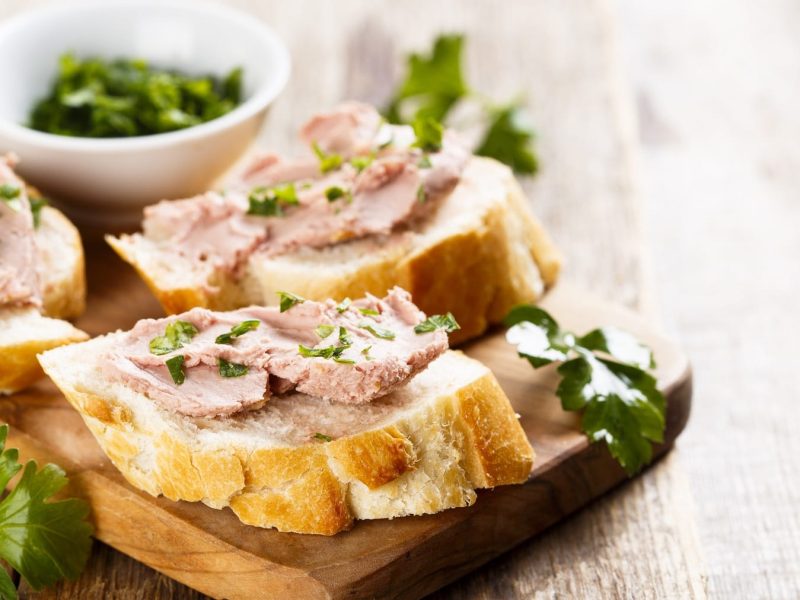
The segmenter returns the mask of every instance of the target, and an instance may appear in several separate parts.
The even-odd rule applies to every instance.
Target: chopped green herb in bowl
[[[157,69],[140,59],[123,59],[105,60],[101,58],[80,59],[68,52],[60,57],[58,75],[47,96],[36,103],[30,115],[30,127],[40,131],[67,136],[100,138],[141,136],[179,130],[212,120],[229,112],[242,101],[242,68],[235,68],[222,78],[210,75],[192,76],[173,71]]]

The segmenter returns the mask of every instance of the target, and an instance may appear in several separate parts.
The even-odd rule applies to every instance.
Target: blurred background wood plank
[[[800,327],[797,299],[800,285],[800,74],[800,10],[793,0],[772,0],[762,3],[581,0],[509,2],[457,2],[389,1],[291,2],[240,0],[229,3],[256,13],[279,30],[294,55],[294,74],[287,90],[274,106],[261,143],[290,153],[300,150],[294,131],[308,114],[351,95],[380,103],[398,76],[402,52],[427,49],[436,31],[464,31],[467,35],[470,82],[494,98],[526,94],[538,133],[543,172],[524,184],[536,209],[568,257],[565,277],[663,320],[686,345],[694,361],[697,386],[694,416],[676,451],[645,474],[548,532],[436,594],[436,598],[623,597],[751,597],[792,598],[800,596],[800,471],[792,375],[800,366],[792,341]],[[26,598],[196,598],[200,596],[99,543],[81,580],[39,593],[21,590]],[[42,1],[3,0],[0,17]],[[617,42],[620,37],[637,104],[634,111]],[[636,163],[641,161],[645,202],[640,198]]]
[[[800,5],[792,0],[769,0],[761,3],[712,1],[659,3],[622,0],[620,13],[626,61],[637,100],[643,149],[642,173],[658,294],[669,331],[683,342],[696,368],[694,415],[680,441],[681,455],[693,498],[699,541],[704,553],[709,594],[721,598],[799,598],[800,590],[800,439],[797,435],[797,377],[800,367],[795,341],[800,328]]]

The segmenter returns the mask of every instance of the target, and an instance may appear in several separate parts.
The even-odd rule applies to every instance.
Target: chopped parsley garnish
[[[437,120],[430,116],[421,115],[416,118],[412,125],[416,136],[416,140],[413,146],[418,147],[427,152],[435,152],[440,150],[442,146],[442,139],[444,128]]]
[[[342,364],[355,364],[356,361],[351,359],[342,358],[334,356],[332,361]]]
[[[30,197],[29,200],[33,219],[34,227],[37,228],[41,225],[41,211],[43,207],[49,204],[48,200],[43,197]]]
[[[327,154],[322,150],[316,142],[312,142],[312,149],[319,160],[320,172],[325,173],[338,169],[342,164],[343,160],[341,155],[335,153]]]
[[[19,200],[21,193],[21,189],[18,185],[11,183],[5,183],[0,186],[0,199],[4,202],[13,210],[17,212],[21,210],[22,206]]]
[[[232,327],[230,331],[219,335],[215,340],[215,343],[220,344],[233,344],[233,339],[241,336],[248,332],[257,329],[261,322],[258,320],[245,320]]]
[[[365,357],[366,360],[372,360],[373,358],[369,353],[373,345],[369,345],[367,346],[361,350],[361,354]]]
[[[656,385],[656,379],[645,370],[655,366],[651,350],[636,340],[632,335],[614,328],[595,329],[581,337],[561,328],[551,315],[536,306],[522,305],[512,309],[504,322],[510,327],[506,335],[508,342],[516,346],[520,356],[526,358],[535,369],[557,361],[561,363],[557,370],[562,379],[556,391],[565,411],[582,411],[581,427],[592,442],[604,441],[611,453],[630,476],[652,460],[652,442],[662,442],[665,425],[666,402]]]
[[[37,102],[31,113],[30,124],[33,129],[66,136],[101,138],[139,136],[179,130],[212,120],[233,110],[241,101],[242,70],[238,68],[232,70],[224,77],[186,75],[173,71],[151,68],[146,61],[139,59],[118,59],[109,61],[98,58],[79,59],[70,53],[60,56],[58,75],[46,97]]]
[[[305,301],[305,299],[289,292],[280,291],[276,293],[280,296],[280,312],[282,313],[288,310],[294,306],[301,303]]]
[[[390,330],[378,327],[371,323],[364,321],[359,324],[359,327],[368,331],[374,336],[382,339],[391,340],[395,339],[396,336],[395,333]]]
[[[420,204],[424,203],[427,199],[427,194],[425,190],[424,184],[420,184],[417,190],[417,200]]]
[[[185,382],[185,374],[183,368],[185,357],[182,355],[178,355],[166,360],[165,363],[170,374],[175,384],[180,385]]]
[[[379,316],[380,312],[374,309],[368,308],[358,308],[358,310],[362,315],[369,316]]]
[[[248,373],[248,368],[244,365],[230,362],[220,357],[217,361],[218,363],[219,374],[223,377],[230,378],[243,376]]]
[[[336,328],[334,325],[326,324],[321,324],[315,328],[315,334],[322,339],[326,338],[331,335]]]
[[[347,347],[343,346],[330,346],[319,348],[310,348],[301,344],[298,347],[299,354],[304,357],[309,358],[320,358],[329,359],[340,356]]]
[[[462,68],[463,34],[437,36],[430,54],[410,54],[407,58],[407,67],[405,75],[384,112],[388,120],[393,123],[414,123],[419,142],[421,132],[416,129],[425,127],[424,118],[444,122],[451,110],[460,101],[474,97],[484,108],[485,134],[475,150],[476,154],[492,157],[510,166],[519,173],[532,174],[539,168],[533,148],[534,135],[526,121],[523,108],[519,102],[491,106],[478,94],[470,90]],[[425,144],[429,142],[428,134],[424,132],[422,137]]]
[[[339,327],[338,337],[340,344],[346,347],[352,346],[352,339],[349,334],[346,328],[342,326]]]
[[[330,442],[334,439],[330,436],[318,432],[313,435],[314,439],[325,442]]]
[[[258,186],[252,189],[248,196],[249,208],[248,206],[247,214],[258,216],[284,216],[283,208],[287,206],[298,205],[299,201],[297,197],[295,186],[292,182],[287,184],[269,187],[262,186]]]
[[[165,335],[158,336],[150,340],[149,347],[151,353],[157,355],[163,355],[178,349],[189,343],[198,332],[197,328],[191,323],[186,321],[176,320],[167,325],[165,331]]]
[[[449,312],[444,315],[433,315],[416,325],[414,329],[415,333],[420,334],[428,333],[440,329],[450,333],[460,329],[460,327],[451,312]]]
[[[371,165],[374,160],[374,155],[368,155],[366,156],[355,156],[349,161],[352,166],[360,173],[370,165]]]
[[[337,305],[336,309],[339,313],[343,313],[344,312],[348,309],[351,304],[352,300],[348,297],[344,299]]]
[[[18,198],[21,194],[21,189],[18,185],[11,183],[5,183],[0,186],[0,197],[4,200],[12,200]]]
[[[338,326],[338,344],[320,348],[310,348],[301,344],[298,347],[298,351],[301,356],[308,358],[314,358],[333,359],[334,361],[346,364],[350,364],[355,361],[341,358],[344,351],[351,347],[352,341],[346,328]],[[328,337],[332,331],[323,336]]]
[[[424,153],[420,158],[417,164],[418,168],[425,169],[432,168],[432,163],[428,154]]]
[[[325,196],[329,202],[333,202],[343,197],[347,203],[352,202],[352,195],[350,191],[346,190],[339,186],[331,186],[325,189]]]
[[[37,471],[37,463],[31,459],[23,466],[18,459],[18,449],[6,448],[8,424],[0,427],[0,490],[4,490],[15,475],[22,471],[21,477],[14,488],[0,500],[0,557],[23,576],[33,590],[39,590],[63,578],[75,579],[83,570],[90,552],[92,528],[86,519],[89,513],[89,506],[85,501],[74,498],[54,500],[54,496],[69,482],[63,470],[54,464],[46,464]],[[0,598],[9,599],[18,597],[16,587],[6,569],[0,569]]]

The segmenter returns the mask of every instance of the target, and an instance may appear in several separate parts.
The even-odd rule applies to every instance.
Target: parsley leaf
[[[248,196],[248,207],[247,214],[258,216],[284,216],[283,208],[286,206],[299,204],[294,183],[287,183],[287,184],[269,187],[261,186],[257,186],[251,190]]]
[[[435,152],[440,150],[442,145],[442,138],[444,129],[441,123],[432,117],[423,115],[416,118],[412,124],[416,139],[413,145],[427,152]],[[430,166],[430,161],[428,157],[428,166]]]
[[[189,343],[198,332],[197,328],[191,323],[186,321],[176,320],[167,325],[165,331],[165,335],[153,338],[149,343],[149,348],[151,353],[157,355],[163,355],[178,349]]]
[[[475,154],[493,158],[513,168],[516,172],[526,174],[534,174],[538,169],[538,162],[532,148],[534,133],[528,122],[526,112],[519,106],[514,104],[492,111],[490,124],[482,141],[475,150]]]
[[[412,54],[408,57],[405,77],[397,88],[383,113],[390,122],[413,124],[417,139],[416,146],[426,149],[438,150],[442,141],[436,142],[436,132],[433,123],[444,121],[456,103],[463,99],[474,98],[483,106],[483,117],[487,127],[484,137],[475,150],[476,154],[491,157],[510,166],[519,173],[534,174],[539,167],[533,148],[534,133],[526,121],[524,110],[517,102],[492,109],[481,95],[471,91],[462,70],[463,35],[452,34],[437,37],[430,55]],[[417,196],[421,203],[425,201],[424,195],[421,191]],[[421,161],[420,168],[428,168],[428,161]]]
[[[3,183],[0,187],[0,199],[7,200],[12,200],[18,198],[21,194],[21,189],[18,185],[11,183]]]
[[[326,154],[319,146],[316,142],[312,142],[312,149],[319,160],[320,170],[323,173],[338,169],[342,164],[343,160],[341,155],[333,153],[331,154]]]
[[[43,197],[31,197],[29,199],[31,211],[33,218],[34,227],[38,229],[41,224],[41,211],[43,207],[49,204],[48,200]]]
[[[369,316],[380,316],[380,312],[374,309],[368,308],[358,308],[358,310],[362,315]]]
[[[451,312],[444,315],[433,315],[416,325],[414,329],[415,333],[420,334],[432,332],[438,329],[442,329],[449,333],[461,329]]]
[[[343,188],[339,186],[331,186],[325,189],[325,196],[329,202],[334,202],[340,198],[344,198],[347,203],[352,202],[352,195],[350,191]]]
[[[349,307],[352,301],[349,297],[346,297],[337,305],[336,310],[340,313],[342,313],[346,311]]]
[[[344,327],[340,325],[339,330],[338,337],[340,344],[346,347],[350,347],[352,344],[352,339],[349,335],[348,330]]]
[[[468,88],[462,72],[461,61],[463,43],[464,39],[461,34],[439,36],[436,40],[429,56],[413,53],[407,58],[407,75],[396,91],[385,112],[388,119],[394,123],[400,123],[406,120],[403,115],[406,100],[413,99],[417,109],[413,118],[425,115],[441,122],[454,104],[468,93]]]
[[[309,358],[321,358],[330,359],[341,354],[346,348],[344,347],[330,346],[319,348],[310,348],[301,344],[298,347],[299,354],[304,357]]]
[[[165,361],[168,370],[173,380],[176,385],[182,385],[185,380],[185,374],[183,368],[185,357],[182,355],[177,355]]]
[[[390,330],[382,328],[375,326],[368,322],[364,321],[359,324],[359,327],[366,330],[376,337],[383,339],[390,340],[394,340],[396,336],[395,333]]]
[[[12,477],[23,469],[22,476],[14,489],[0,501],[0,556],[19,572],[34,589],[38,590],[63,578],[74,579],[80,574],[90,553],[92,528],[85,520],[89,512],[88,504],[78,499],[47,501],[67,484],[67,479],[63,470],[56,465],[47,464],[37,471],[37,463],[31,460],[23,466],[18,461],[18,450],[4,449],[9,425],[1,425],[0,430],[0,490],[5,489]],[[0,569],[5,577],[0,578],[0,592],[3,598],[16,598],[16,590],[5,571]]]
[[[219,372],[221,376],[227,378],[245,376],[248,372],[248,368],[244,365],[230,362],[220,357],[217,359]]]
[[[301,303],[305,301],[305,299],[289,292],[280,291],[276,293],[280,296],[280,312],[282,313],[288,310],[294,306]]]
[[[315,328],[315,333],[322,339],[327,338],[337,328],[333,325],[327,324],[321,324]]]
[[[666,407],[665,399],[656,386],[656,379],[644,370],[655,365],[651,351],[629,334],[614,328],[596,329],[579,338],[562,328],[545,310],[534,306],[524,305],[513,308],[504,322],[510,327],[506,335],[507,341],[517,347],[519,355],[525,358],[536,368],[555,362],[561,363],[556,371],[563,377],[556,391],[566,411],[583,411],[581,427],[592,442],[604,441],[614,457],[631,477],[652,460],[652,442],[663,442]]]
[[[301,344],[298,347],[298,351],[301,356],[308,358],[317,358],[332,359],[337,362],[348,364],[352,364],[356,361],[341,358],[343,352],[352,346],[352,338],[350,337],[346,328],[338,326],[338,345],[318,348],[310,348]],[[332,332],[332,330],[325,335],[320,337],[328,337]],[[324,326],[317,327],[317,334],[320,335],[319,329]]]
[[[333,438],[330,436],[318,432],[313,435],[314,439],[325,442],[331,442]]]
[[[248,332],[258,328],[261,322],[258,320],[245,320],[233,326],[230,331],[219,335],[215,340],[215,343],[220,344],[233,344],[233,339],[241,336]]]
[[[19,200],[21,193],[21,189],[18,185],[11,183],[5,183],[0,186],[0,200],[6,203],[10,208],[16,212],[21,210],[22,206]]]
[[[374,155],[368,155],[364,156],[356,156],[350,159],[350,164],[355,168],[358,173],[360,173],[370,165],[374,160]]]

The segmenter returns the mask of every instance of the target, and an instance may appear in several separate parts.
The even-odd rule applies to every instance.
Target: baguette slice
[[[63,345],[88,339],[88,335],[72,326],[69,322],[42,316],[35,308],[2,308],[0,312],[0,395],[12,393],[30,385],[44,374],[36,358],[38,353]]]
[[[12,393],[30,385],[43,375],[35,354],[58,346],[88,339],[87,335],[62,319],[77,317],[84,310],[86,290],[84,268],[84,255],[79,233],[72,223],[59,211],[50,207],[43,207],[40,214],[41,222],[35,233],[41,268],[43,311],[46,316],[42,316],[36,308],[20,308],[12,307],[0,308],[0,395]]]
[[[201,501],[214,508],[230,507],[245,524],[291,532],[331,535],[351,527],[355,519],[375,519],[432,513],[475,503],[477,489],[527,481],[533,463],[533,451],[510,403],[488,367],[456,351],[448,351],[401,389],[366,405],[335,404],[300,394],[270,399],[263,408],[227,418],[192,418],[174,414],[121,384],[106,381],[91,358],[115,343],[115,333],[83,343],[51,350],[38,357],[45,370],[79,412],[106,454],[132,485],[154,495],[163,495],[173,500]]]
[[[170,315],[198,306],[224,311],[253,304],[271,305],[278,303],[277,291],[290,291],[310,299],[361,297],[368,292],[381,297],[396,284],[410,292],[419,308],[429,314],[453,313],[462,328],[450,336],[453,344],[481,334],[489,324],[500,322],[513,305],[536,300],[557,278],[562,259],[545,231],[528,209],[527,202],[510,169],[491,159],[475,158],[470,161],[458,186],[441,203],[435,213],[412,231],[391,236],[389,240],[361,239],[321,249],[305,248],[270,259],[253,255],[240,280],[221,276],[214,283],[218,291],[201,288],[190,282],[191,265],[177,263],[160,251],[152,241],[139,235],[105,238],[122,258],[134,266]]]
[[[80,235],[76,227],[59,211],[46,205],[40,212],[40,225],[36,230],[35,234],[41,268],[43,312],[46,316],[59,319],[72,319],[81,315],[85,308],[86,289],[84,255]]]

